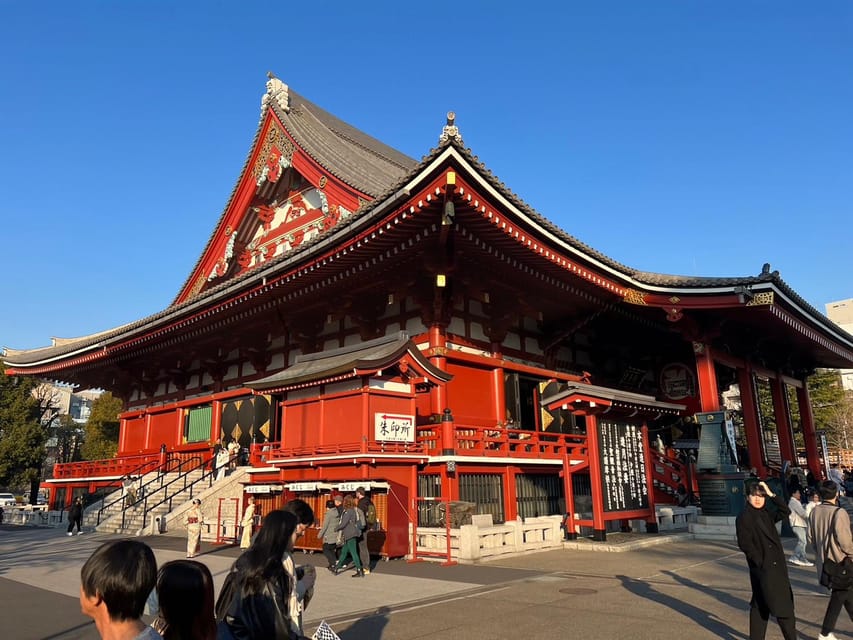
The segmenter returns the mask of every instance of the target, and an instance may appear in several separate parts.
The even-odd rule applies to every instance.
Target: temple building
[[[805,380],[817,367],[853,368],[853,337],[812,307],[766,265],[743,277],[688,277],[637,271],[586,245],[530,207],[467,149],[451,112],[434,148],[417,161],[352,127],[301,96],[271,74],[262,101],[260,122],[245,165],[199,259],[168,308],[130,324],[36,350],[6,350],[6,374],[35,376],[110,391],[124,401],[117,459],[69,464],[55,470],[52,499],[55,505],[115,483],[121,476],[176,460],[208,462],[213,444],[234,438],[248,453],[247,488],[274,506],[294,496],[306,496],[319,512],[331,492],[371,488],[387,538],[385,553],[403,556],[411,538],[404,525],[417,526],[436,502],[467,502],[497,522],[571,512],[595,536],[631,518],[653,522],[654,509],[684,478],[680,460],[665,453],[680,441],[698,439],[695,414],[723,411],[723,394],[738,385],[742,410],[736,424],[742,457],[763,476],[799,459],[819,475],[822,461]]]

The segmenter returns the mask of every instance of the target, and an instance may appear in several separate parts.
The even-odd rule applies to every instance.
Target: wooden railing
[[[449,447],[445,447],[441,440],[441,425],[425,425],[417,428],[417,441],[413,443],[391,442],[349,442],[303,447],[283,447],[281,442],[271,442],[250,445],[250,463],[254,466],[265,466],[272,460],[307,457],[358,454],[387,453],[425,455],[441,455],[446,448],[454,448],[456,455],[488,457],[541,458],[563,459],[566,455],[575,462],[588,460],[587,439],[585,435],[542,432],[501,428],[454,425],[453,441]]]
[[[55,464],[53,476],[56,479],[85,478],[109,476],[142,475],[160,464],[160,453],[147,453],[110,459]]]
[[[255,466],[265,466],[269,460],[288,458],[358,454],[387,453],[425,455],[424,446],[420,443],[386,442],[350,442],[300,447],[283,448],[281,442],[253,443],[250,448],[250,465]]]
[[[162,461],[161,453],[157,451],[98,460],[54,464],[53,479],[65,479],[136,475],[144,475],[160,465]],[[204,442],[202,446],[194,445],[169,451],[164,458],[174,465],[200,458],[208,461],[212,455],[209,447]]]
[[[586,436],[579,434],[566,434],[493,427],[479,427],[454,424],[453,441],[448,448],[443,445],[441,435],[442,428],[440,424],[419,426],[417,430],[417,437],[428,455],[440,455],[445,448],[455,449],[455,455],[464,455],[492,457],[535,458],[550,458],[561,459],[566,455],[572,460],[587,460],[588,453]]]
[[[679,486],[683,484],[686,490],[688,487],[688,482],[686,465],[680,461],[667,455],[660,454],[656,451],[651,451],[650,454],[652,462],[652,474],[653,480],[657,488],[663,493],[674,498]]]

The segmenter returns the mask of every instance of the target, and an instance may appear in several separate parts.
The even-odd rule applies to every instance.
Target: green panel
[[[212,406],[205,406],[191,409],[187,417],[186,438],[188,442],[193,442],[208,441],[211,435],[212,413]]]

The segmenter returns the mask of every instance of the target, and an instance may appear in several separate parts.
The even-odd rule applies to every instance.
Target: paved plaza
[[[561,549],[507,558],[481,565],[442,567],[432,563],[378,562],[372,574],[361,581],[319,570],[315,597],[306,613],[306,632],[309,636],[323,618],[345,639],[412,640],[430,638],[470,640],[571,638],[696,639],[717,638],[747,640],[749,586],[744,558],[733,544],[678,539],[671,542],[624,552]],[[99,637],[92,623],[79,612],[79,567],[100,543],[115,536],[93,533],[67,538],[63,530],[0,526],[0,605],[4,639],[95,640]],[[790,568],[801,638],[816,638],[828,598],[818,592],[814,568]],[[199,559],[210,567],[218,587],[239,549],[206,545]],[[144,539],[154,548],[159,563],[185,556],[183,539],[160,536]],[[842,614],[836,636],[853,639],[853,624]],[[297,560],[323,566],[322,554],[297,554]],[[768,640],[782,638],[772,620],[767,633]]]

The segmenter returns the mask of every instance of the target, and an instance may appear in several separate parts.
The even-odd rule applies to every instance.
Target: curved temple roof
[[[25,373],[28,368],[51,366],[61,369],[63,360],[95,352],[197,313],[215,303],[230,299],[289,268],[309,262],[314,253],[354,234],[398,205],[416,188],[423,186],[422,181],[436,163],[451,161],[470,168],[471,173],[493,196],[561,249],[570,252],[574,258],[641,292],[671,295],[733,294],[745,290],[750,293],[769,291],[777,293],[798,320],[810,326],[849,354],[847,358],[853,365],[853,338],[810,305],[781,279],[778,273],[765,268],[759,275],[738,277],[694,277],[645,272],[628,267],[585,244],[558,227],[521,200],[463,145],[457,127],[450,119],[437,146],[418,162],[351,126],[292,91],[278,79],[271,76],[262,102],[261,121],[252,149],[256,148],[266,118],[271,110],[306,153],[340,181],[375,199],[364,204],[345,225],[340,225],[253,270],[244,273],[202,292],[198,296],[127,325],[79,338],[57,341],[52,346],[29,350],[5,349],[5,360],[13,372]],[[226,214],[237,190],[236,186],[216,229]],[[242,175],[248,171],[253,150],[247,159]]]
[[[445,382],[451,379],[451,375],[436,367],[425,357],[404,331],[347,347],[298,356],[293,365],[278,373],[259,380],[246,383],[246,386],[257,391],[270,391],[333,379],[341,379],[388,368],[396,364],[407,355],[426,375],[434,379]]]

